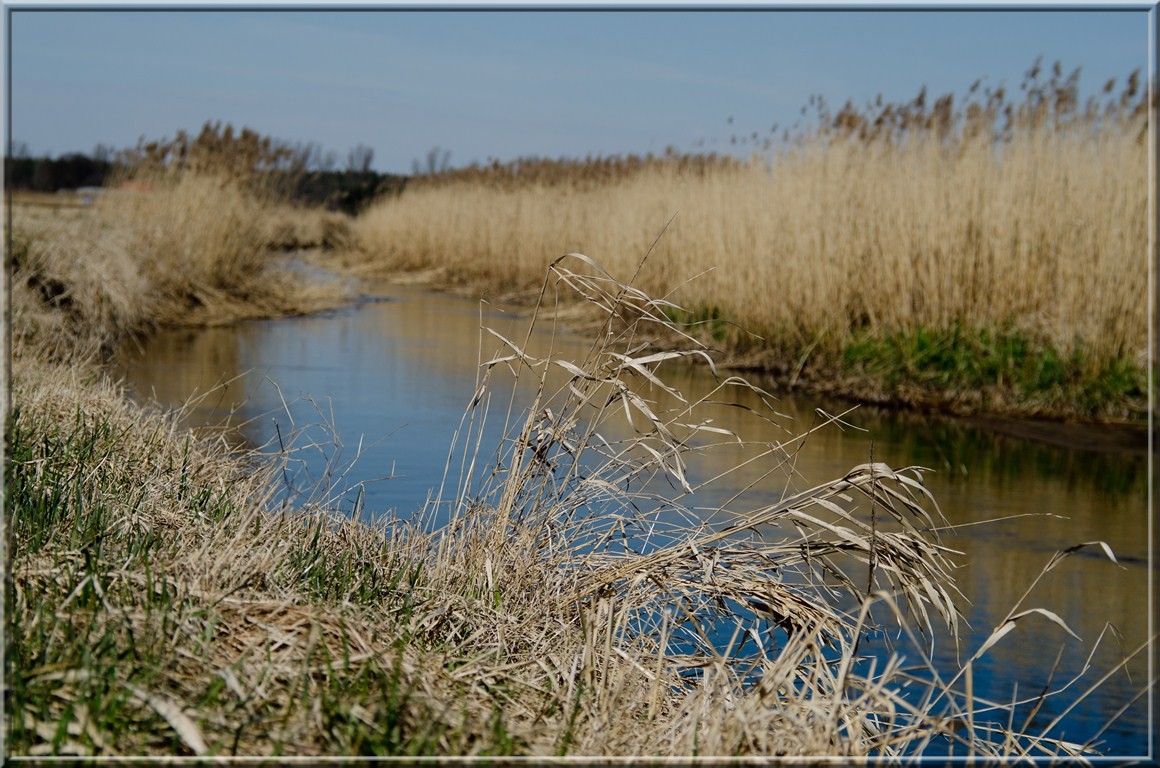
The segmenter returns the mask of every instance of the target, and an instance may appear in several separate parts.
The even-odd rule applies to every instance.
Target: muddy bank
[[[1134,418],[1096,418],[1079,416],[1074,413],[1026,403],[1008,388],[996,385],[980,389],[939,390],[908,382],[887,386],[882,382],[821,368],[800,370],[760,356],[724,360],[718,363],[720,368],[740,372],[758,381],[770,391],[820,396],[866,407],[913,414],[917,420],[942,419],[1017,438],[1032,440],[1059,447],[1093,451],[1142,453],[1148,451],[1147,402],[1133,402],[1128,410]]]
[[[955,417],[974,427],[1021,439],[1034,440],[1060,447],[1101,452],[1115,452],[1146,453],[1149,448],[1149,430],[1147,424],[1109,423],[1076,423],[987,415]]]
[[[1019,439],[1032,440],[1057,447],[1108,453],[1146,453],[1149,449],[1149,426],[1147,421],[1104,421],[1071,419],[1024,414],[1015,409],[989,410],[977,404],[978,392],[941,397],[937,393],[921,392],[902,392],[897,396],[879,391],[860,391],[859,383],[846,380],[832,379],[827,381],[792,379],[785,375],[765,371],[763,384],[772,392],[791,392],[799,394],[817,394],[865,407],[898,412],[910,412],[918,421],[944,420]]]

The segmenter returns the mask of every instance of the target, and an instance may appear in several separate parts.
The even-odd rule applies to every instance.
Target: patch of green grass
[[[505,716],[502,707],[497,705],[493,711],[490,726],[490,746],[481,751],[481,755],[490,756],[509,756],[525,754],[527,745],[520,739],[509,734],[505,725]]]
[[[237,655],[231,635],[253,624],[227,613],[211,588],[189,586],[189,553],[178,535],[162,533],[147,512],[146,486],[171,488],[179,519],[208,521],[205,531],[238,526],[242,511],[225,493],[200,480],[191,444],[120,430],[113,422],[80,414],[61,425],[27,415],[17,405],[9,415],[9,466],[4,479],[11,568],[5,578],[5,707],[8,753],[14,755],[142,754],[193,755],[201,737],[207,755],[246,754],[256,748],[290,754],[313,750],[334,754],[433,755],[448,722],[412,695],[412,683],[402,672],[402,645],[395,656],[352,658],[352,642],[343,629],[337,644],[314,644],[294,663],[259,657],[282,645],[280,639],[263,652]],[[320,518],[297,539],[277,577],[322,603],[391,606],[396,617],[408,622],[422,573],[408,561],[371,548],[333,546],[334,529]],[[198,736],[192,739],[173,724],[184,717]],[[496,745],[510,744],[499,723]]]
[[[174,741],[176,735],[156,710],[142,704],[132,690],[152,690],[176,660],[171,637],[187,609],[165,576],[154,571],[155,560],[169,555],[169,542],[151,532],[129,528],[118,533],[113,499],[126,488],[116,469],[117,433],[109,423],[88,420],[78,415],[69,429],[53,430],[29,423],[15,407],[9,419],[10,457],[5,493],[10,526],[10,559],[20,562],[6,578],[6,661],[8,742],[11,754],[98,752],[118,742],[165,744]],[[124,576],[129,572],[145,575],[144,587]],[[128,614],[146,615],[146,622],[129,621]],[[132,505],[135,496],[123,497]]]
[[[370,756],[433,756],[438,754],[440,737],[445,729],[442,719],[414,699],[401,670],[402,646],[397,644],[394,659],[373,659],[364,664],[352,665],[348,657],[336,660],[320,649],[319,654],[326,673],[302,684],[301,696],[291,704],[313,710],[334,754]],[[413,728],[412,716],[421,710],[427,715],[419,719],[424,725]]]
[[[1037,341],[1016,330],[966,329],[957,326],[947,329],[922,329],[885,335],[864,332],[857,334],[840,348],[842,372],[881,380],[889,387],[912,383],[928,389],[951,390],[999,388],[1010,392],[1017,401],[1073,402],[1080,412],[1094,415],[1112,408],[1121,408],[1145,395],[1146,371],[1129,359],[1098,360],[1081,345],[1067,355],[1046,342]]]
[[[408,621],[420,599],[415,591],[422,577],[421,563],[416,562],[395,551],[386,537],[366,535],[353,546],[339,547],[330,546],[330,542],[342,529],[355,530],[350,521],[323,515],[319,515],[308,523],[308,535],[296,541],[285,563],[284,571],[305,594],[321,603],[344,602],[395,612],[404,622]],[[366,534],[370,532],[366,529],[357,529]]]

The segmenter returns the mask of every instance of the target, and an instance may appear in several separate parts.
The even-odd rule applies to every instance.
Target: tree
[[[314,168],[324,173],[328,173],[332,171],[336,168],[338,161],[338,156],[336,152],[332,150],[324,152],[319,146],[314,156]]]
[[[373,158],[374,152],[373,148],[360,143],[349,151],[347,161],[347,171],[354,173],[369,173]]]
[[[429,150],[426,156],[426,167],[422,166],[418,160],[413,162],[413,171],[415,175],[421,175],[425,174],[430,175],[445,172],[449,167],[450,150],[443,150],[437,145]]]

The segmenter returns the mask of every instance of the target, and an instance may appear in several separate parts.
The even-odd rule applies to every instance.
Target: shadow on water
[[[1041,689],[1054,674],[1056,684],[1082,672],[1094,642],[1109,622],[1116,630],[1100,643],[1083,678],[1068,694],[1046,701],[1034,721],[1045,725],[1122,656],[1145,640],[1149,627],[1148,456],[1139,452],[1096,452],[1026,441],[967,423],[782,395],[773,404],[782,415],[758,422],[726,404],[712,412],[717,426],[741,432],[749,441],[786,442],[790,461],[773,473],[768,466],[747,467],[731,476],[737,489],[757,485],[730,510],[742,516],[751,505],[845,475],[850,468],[874,459],[898,468],[915,464],[932,469],[924,480],[953,530],[944,531],[944,544],[960,552],[957,584],[967,600],[962,649],[945,636],[934,637],[934,662],[939,669],[956,669],[1004,618],[1056,552],[1081,542],[1107,541],[1120,563],[1109,562],[1096,547],[1086,548],[1059,565],[1034,590],[1022,608],[1041,607],[1056,613],[1083,641],[1078,641],[1044,617],[1032,614],[974,665],[975,695],[1003,702]],[[467,300],[400,287],[384,288],[387,299],[316,316],[160,334],[122,365],[131,392],[169,406],[183,405],[194,392],[205,396],[186,412],[190,425],[211,426],[236,445],[277,447],[295,437],[300,448],[287,481],[298,487],[332,486],[332,501],[367,520],[394,511],[406,515],[421,509],[441,483],[453,436],[472,393],[482,348],[486,360],[499,343],[480,331],[481,322],[521,342],[525,322],[516,314]],[[1146,682],[1147,666],[1142,658],[1108,680],[1066,716],[1063,735],[1079,743],[1091,736]],[[1116,755],[1142,754],[1148,747],[1147,701],[1142,699],[1103,734],[1105,751]],[[673,366],[665,379],[685,393],[703,391],[713,384],[706,369]],[[740,457],[725,453],[689,468],[702,479],[735,467]],[[554,338],[557,355],[576,358],[588,347],[582,338]],[[792,439],[823,423],[823,413],[841,416],[842,423],[821,427],[800,441]],[[757,396],[737,388],[735,403],[761,409]],[[711,508],[729,497],[729,488],[696,503]],[[507,403],[495,402],[492,415],[500,423]],[[879,637],[869,651],[885,653],[886,639]],[[533,342],[543,347],[551,339],[543,332]],[[498,426],[486,439],[499,442]]]

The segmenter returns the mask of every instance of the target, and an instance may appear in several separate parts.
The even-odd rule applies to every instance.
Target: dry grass
[[[655,263],[642,279],[652,292],[718,309],[719,315],[760,336],[805,347],[820,336],[843,336],[864,325],[888,332],[954,325],[1002,328],[1012,323],[1030,335],[1047,337],[1062,351],[1087,342],[1105,356],[1145,351],[1146,307],[1139,282],[1121,279],[1124,274],[1144,275],[1147,234],[1146,166],[1141,150],[1128,140],[1098,147],[1062,137],[1046,136],[1010,148],[1001,163],[982,142],[950,156],[941,147],[885,148],[875,154],[847,144],[785,160],[771,171],[758,165],[698,178],[667,170],[648,171],[612,188],[589,192],[536,188],[496,193],[484,187],[423,189],[384,203],[357,221],[362,243],[392,269],[439,267],[458,275],[526,288],[537,283],[548,254],[567,252],[581,245],[615,270],[629,270],[675,215],[654,249]],[[737,346],[757,343],[751,336],[729,325],[724,331]],[[679,283],[706,270],[713,270],[681,292]],[[440,212],[451,208],[457,215],[445,220]]]
[[[7,197],[12,200],[14,205],[59,209],[83,208],[87,206],[82,196],[69,190],[58,193],[39,192],[23,190],[8,191]]]
[[[104,191],[90,208],[48,209],[15,204],[12,217],[12,248],[7,262],[12,288],[12,325],[16,343],[60,359],[72,357],[107,357],[126,339],[159,325],[223,323],[245,318],[313,311],[345,300],[339,282],[308,281],[284,268],[276,254],[279,250],[341,244],[344,224],[325,212],[293,209],[262,199],[223,177],[184,174],[143,188]]]
[[[6,266],[11,287],[10,325],[14,346],[35,348],[44,355],[58,358],[99,354],[111,351],[121,339],[148,323],[148,283],[124,242],[124,234],[109,226],[103,226],[92,210],[46,211],[13,206],[11,244]]]
[[[281,252],[306,249],[346,247],[348,221],[343,215],[287,205],[271,187],[271,169],[288,159],[290,150],[246,129],[235,137],[231,126],[207,123],[195,139],[180,131],[175,141],[144,144],[120,155],[116,173],[85,207],[44,206],[45,197],[73,200],[71,195],[40,196],[21,194],[14,196],[5,269],[10,274],[13,339],[18,350],[54,360],[105,360],[126,340],[162,325],[227,323],[241,319],[315,311],[347,300],[344,284],[336,280],[309,280],[285,266]]]
[[[879,621],[923,634],[937,622],[957,626],[950,552],[938,542],[936,505],[921,486],[921,468],[896,470],[872,461],[833,481],[757,504],[735,497],[709,511],[694,508],[694,495],[711,491],[715,479],[696,476],[693,458],[746,445],[770,473],[783,472],[794,443],[754,445],[699,418],[699,406],[663,381],[664,363],[705,351],[692,341],[682,350],[655,348],[656,332],[679,333],[664,318],[673,307],[615,280],[584,256],[552,264],[540,294],[547,310],[557,291],[586,298],[607,320],[583,360],[529,356],[522,341],[502,339],[494,356],[481,358],[477,388],[449,455],[446,484],[423,519],[361,526],[326,510],[327,487],[308,498],[286,499],[278,494],[279,467],[310,444],[271,456],[229,457],[223,447],[176,431],[174,417],[138,409],[92,371],[16,359],[13,383],[6,636],[8,743],[13,754],[286,754],[891,756],[908,754],[1075,755],[1086,747],[1006,724],[1004,708],[973,700],[968,675],[946,684],[926,668],[859,658],[858,640]],[[494,446],[481,442],[485,422],[502,416],[504,438]],[[526,411],[511,409],[517,384],[537,392]],[[922,657],[924,643],[914,635],[907,651]],[[751,386],[731,376],[720,387]]]
[[[843,109],[766,159],[693,168],[683,162],[651,162],[600,183],[579,163],[558,168],[559,178],[515,184],[503,173],[495,184],[480,172],[409,187],[405,194],[379,202],[355,222],[365,272],[438,269],[441,281],[532,293],[550,256],[580,249],[621,274],[653,247],[652,264],[640,275],[640,288],[691,308],[681,320],[697,323],[703,337],[731,352],[737,361],[779,368],[790,378],[842,374],[890,388],[897,384],[944,389],[953,401],[956,387],[1005,389],[1022,411],[1124,417],[1139,406],[1147,357],[1148,191],[1145,95],[1136,81],[1103,109],[1076,110],[1074,88],[1057,78],[1033,87],[1002,129],[1003,95],[951,112],[948,100],[929,110],[911,105]],[[964,372],[944,360],[963,337],[1002,358],[1001,341],[1011,340],[1030,351],[992,371]],[[1094,382],[1122,368],[1132,380],[1097,406],[1083,401]],[[904,348],[902,364],[883,358],[892,346],[910,345],[924,334],[932,334],[943,348],[935,361]],[[891,369],[883,377],[874,367],[879,361]],[[855,359],[870,346],[874,360]]]

